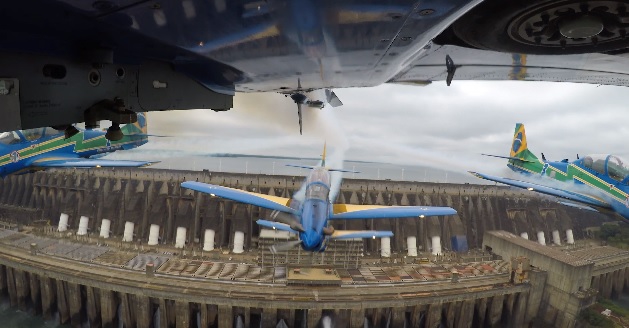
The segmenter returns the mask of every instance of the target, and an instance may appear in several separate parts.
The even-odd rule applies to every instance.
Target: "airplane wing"
[[[491,157],[501,158],[520,161],[522,162],[535,163],[537,162],[520,158],[516,157],[509,156],[505,156],[486,154],[482,154],[480,155]]]
[[[412,206],[391,206],[369,205],[334,204],[333,209],[333,213],[330,219],[367,219],[388,218],[419,217],[445,215],[453,215],[457,213],[456,210],[449,207]]]
[[[290,199],[281,197],[266,195],[258,193],[250,192],[232,188],[192,181],[186,181],[181,184],[182,187],[194,190],[216,196],[265,208],[293,214],[296,214],[295,210],[289,207]]]
[[[64,167],[86,168],[101,167],[141,167],[150,165],[156,163],[155,161],[142,161],[120,160],[89,159],[85,158],[77,158],[52,157],[48,158],[40,158],[30,163],[30,166],[35,167],[47,168]]]
[[[287,231],[291,233],[298,234],[298,232],[292,229],[288,224],[271,221],[260,219],[256,221],[257,224],[261,226],[274,229],[283,231]]]
[[[392,237],[393,233],[390,231],[379,231],[359,230],[355,231],[351,230],[337,230],[329,237],[332,239],[343,239],[366,238],[373,238]]]
[[[333,172],[355,173],[359,173],[361,172],[351,170],[339,169],[330,168],[326,168],[328,171]],[[285,166],[298,168],[313,169],[317,168],[317,166],[300,165],[292,164],[286,164]]]
[[[516,187],[562,198],[585,204],[601,207],[601,208],[612,209],[611,204],[600,198],[594,196],[556,188],[519,180],[493,176],[470,171],[471,174],[479,178],[488,180]]]

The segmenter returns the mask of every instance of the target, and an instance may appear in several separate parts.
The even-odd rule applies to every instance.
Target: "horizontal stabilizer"
[[[255,193],[237,189],[204,183],[191,181],[186,181],[181,184],[182,187],[209,194],[215,196],[253,205],[273,210],[294,214],[295,210],[289,207],[290,199],[286,198]]]
[[[368,219],[391,218],[420,217],[446,215],[452,215],[457,214],[456,210],[449,207],[412,206],[391,206],[369,205],[334,204],[333,207],[333,214],[329,219]]]
[[[136,133],[136,134],[125,135],[128,137],[157,137],[168,138],[173,136],[162,135],[146,134],[144,134],[140,133]]]
[[[66,168],[70,167],[79,168],[114,167],[141,167],[150,165],[159,162],[151,161],[140,161],[118,160],[89,159],[85,158],[71,158],[56,157],[52,158],[40,158],[32,162],[30,166],[45,168]]]
[[[536,163],[536,161],[533,161],[521,158],[509,156],[505,156],[486,154],[482,154],[480,155],[491,157],[501,158],[513,160],[530,163]]]
[[[470,173],[476,177],[512,186],[537,192],[562,198],[590,205],[606,208],[611,208],[611,205],[605,201],[597,197],[593,196],[561,189],[551,187],[519,180],[512,179],[493,176],[470,171]]]
[[[335,230],[333,234],[329,237],[332,239],[343,239],[366,238],[373,238],[392,237],[393,233],[390,231],[379,231],[359,230],[355,231],[349,230]]]
[[[340,169],[326,168],[328,171],[332,172],[336,172],[355,173],[361,173],[357,171]],[[297,165],[295,165],[297,164],[286,164],[286,166],[300,168],[310,169],[314,169],[318,167],[318,166]]]
[[[258,225],[269,228],[283,231],[287,231],[291,233],[297,234],[298,232],[294,230],[287,224],[276,222],[260,219],[256,221]]]
[[[580,209],[597,212],[600,212],[597,210],[589,206],[573,203],[571,202],[559,201],[559,203],[567,206],[574,207]]]

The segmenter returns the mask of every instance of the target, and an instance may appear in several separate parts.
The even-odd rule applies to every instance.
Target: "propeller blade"
[[[331,90],[329,89],[325,89],[326,97],[328,103],[333,107],[338,107],[343,105],[343,104],[336,94]]]
[[[300,78],[298,78],[298,90],[301,90],[302,89],[300,81]]]
[[[301,244],[301,240],[293,240],[295,241],[290,241],[282,243],[276,244],[270,247],[270,250],[272,254],[277,254],[280,252],[287,251]]]
[[[291,229],[296,230],[294,231],[304,232],[305,230],[299,221],[296,216],[291,214],[282,212],[276,210],[271,213],[270,218],[271,220],[289,225]]]
[[[301,103],[297,103],[298,110],[299,124],[300,135],[302,135],[302,107]]]

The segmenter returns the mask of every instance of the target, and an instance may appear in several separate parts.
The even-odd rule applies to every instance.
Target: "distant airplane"
[[[269,228],[291,232],[299,235],[299,240],[284,243],[272,246],[271,251],[276,252],[287,250],[300,245],[305,251],[320,252],[325,251],[327,239],[343,239],[389,237],[393,236],[392,231],[348,230],[336,230],[328,224],[328,220],[343,220],[416,217],[423,218],[427,216],[452,215],[457,213],[454,209],[446,207],[409,206],[354,205],[350,204],[332,204],[330,198],[330,171],[353,172],[339,169],[330,169],[325,166],[325,146],[320,166],[312,166],[290,165],[296,167],[312,169],[305,182],[305,197],[303,201],[245,191],[221,186],[189,181],[183,182],[180,186],[190,189],[216,196],[273,210],[272,216],[275,221],[260,219],[256,221],[258,225]]]
[[[337,103],[335,97],[308,95],[309,90],[333,90],[350,87],[373,87],[387,82],[423,86],[437,81],[470,80],[518,80],[571,82],[628,86],[629,82],[629,42],[625,25],[627,4],[622,1],[571,0],[567,1],[478,0],[337,0],[333,1],[295,0],[241,1],[207,0],[124,1],[120,0],[45,0],[13,1],[0,1],[0,106],[2,114],[0,132],[47,126],[62,126],[85,121],[88,126],[99,120],[109,120],[117,124],[134,123],[133,112],[204,108],[222,111],[232,109],[234,92],[272,92],[287,95],[299,105],[316,107],[319,103]],[[430,95],[417,90],[418,103]]]
[[[507,166],[516,172],[522,173],[532,177],[539,177],[538,183],[493,176],[475,172],[469,172],[480,178],[566,199],[574,202],[560,202],[565,205],[596,211],[598,209],[615,212],[624,218],[629,220],[629,162],[615,155],[588,155],[571,162],[566,159],[559,161],[547,161],[543,156],[541,160],[528,149],[524,126],[523,124],[517,123],[515,129],[510,156],[482,155],[509,159]]]
[[[66,134],[69,130],[62,131],[49,127],[0,133],[0,178],[12,174],[23,173],[51,168],[68,167],[82,168],[101,167],[137,167],[149,165],[155,162],[141,161],[113,160],[97,159],[100,157],[115,151],[135,148],[148,142],[146,113],[139,113],[137,122],[133,124],[128,124],[122,127],[121,132],[125,134],[119,141],[106,140],[106,131],[96,130],[79,130],[75,128],[71,136]]]

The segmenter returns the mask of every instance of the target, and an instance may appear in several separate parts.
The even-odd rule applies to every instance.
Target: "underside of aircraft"
[[[109,120],[117,124],[132,123],[136,112],[204,108],[220,111],[231,109],[234,92],[276,92],[290,97],[299,107],[339,106],[342,102],[332,93],[334,88],[378,86],[383,83],[402,83],[420,85],[446,80],[448,84],[461,80],[519,80],[573,82],[627,86],[628,82],[629,60],[626,56],[629,40],[626,36],[629,27],[628,0],[532,0],[434,0],[418,2],[407,0],[334,0],[270,0],[266,1],[184,0],[145,1],[141,0],[35,0],[31,1],[5,1],[0,4],[0,106],[3,118],[0,122],[0,132],[47,126],[61,127],[80,122],[96,127],[98,120]],[[322,99],[310,99],[307,92],[326,89]]]

